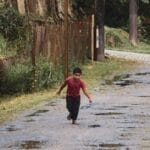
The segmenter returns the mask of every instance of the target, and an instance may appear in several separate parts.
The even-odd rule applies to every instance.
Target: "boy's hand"
[[[93,100],[89,99],[89,103],[92,103],[92,101]]]

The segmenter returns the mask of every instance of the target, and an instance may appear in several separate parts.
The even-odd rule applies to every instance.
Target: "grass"
[[[129,41],[129,33],[125,31],[120,28],[115,28],[105,27],[105,43],[106,49],[116,50],[125,51],[136,52],[141,53],[145,53],[150,54],[150,43],[148,38],[146,39],[138,39],[139,41],[136,46],[131,45]]]
[[[133,46],[130,44],[129,43],[125,45],[127,46],[123,47],[113,47],[115,48],[109,47],[107,45],[106,49],[114,50],[125,51],[139,53],[143,53],[150,54],[150,44],[143,42],[139,42],[137,46]]]
[[[90,88],[92,88],[96,86],[98,86],[102,84],[104,80],[112,80],[114,77],[115,76],[119,74],[123,74],[127,72],[128,71],[132,70],[137,65],[136,63],[132,61],[128,61],[123,59],[119,59],[113,58],[111,59],[106,59],[105,61],[101,62],[96,62],[92,65],[85,65],[83,69],[85,70],[83,74],[83,76],[87,82],[90,86]]]
[[[12,119],[18,114],[27,109],[34,107],[39,104],[43,102],[49,101],[56,97],[56,94],[55,94],[58,88],[57,86],[55,89],[52,89],[39,92],[31,94],[25,94],[18,96],[4,96],[0,98],[0,123],[2,123],[10,119]],[[84,66],[83,67],[83,77],[89,86],[89,89],[91,89],[96,86],[100,84],[103,80],[112,78],[116,75],[132,69],[134,66],[135,68],[135,62],[130,62],[125,60],[115,59],[110,59],[102,62],[96,62],[91,65],[92,64],[88,64]]]
[[[55,89],[52,89],[47,91],[47,90],[35,93],[29,94],[24,94],[17,96],[4,96],[0,98],[0,123],[1,123],[7,120],[14,118],[16,115],[25,110],[33,107],[41,103],[42,102],[46,101],[50,101],[51,99],[55,97]]]

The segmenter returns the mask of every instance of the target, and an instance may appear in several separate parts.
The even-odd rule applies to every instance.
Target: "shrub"
[[[11,41],[18,39],[21,34],[20,32],[23,32],[23,17],[19,15],[19,13],[12,7],[5,8],[5,7],[1,9],[0,12],[0,33],[6,38]]]
[[[25,64],[18,63],[12,66],[9,66],[6,70],[2,72],[1,70],[0,75],[0,93],[3,94],[11,94],[25,92],[31,92],[33,87],[32,88],[33,83],[32,72],[32,68],[31,64],[27,63],[23,63]],[[35,90],[39,90],[49,88],[59,83],[63,78],[62,66],[54,67],[55,66],[46,59],[47,58],[42,57],[37,61],[36,69],[35,86],[34,88]]]
[[[129,37],[128,33],[123,30],[119,29],[112,28],[106,27],[105,28],[105,36],[106,46],[111,47],[121,47],[128,43],[129,43],[128,37]]]
[[[0,54],[3,54],[6,49],[7,45],[7,43],[3,36],[1,34],[0,36]]]
[[[36,69],[36,86],[35,88],[39,89],[48,88],[53,86],[58,83],[63,79],[62,66],[57,66],[57,67],[52,64],[52,62],[51,64],[47,58],[42,57],[38,59]]]
[[[17,64],[13,66],[9,66],[2,74],[1,72],[0,89],[0,93],[3,94],[11,94],[21,92],[26,92],[31,91],[32,83],[31,77],[32,71],[31,66],[22,64]]]

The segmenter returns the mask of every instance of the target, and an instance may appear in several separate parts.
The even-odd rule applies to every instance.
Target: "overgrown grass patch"
[[[16,96],[4,96],[0,98],[0,123],[4,122],[4,121],[12,119],[18,114],[22,112],[27,109],[31,108],[41,103],[42,102],[46,101],[50,101],[51,99],[55,97],[55,93],[56,89],[50,89],[52,90],[47,90],[30,94],[24,94]]]
[[[141,53],[145,53],[150,54],[150,44],[149,40],[143,39],[137,39],[139,40],[137,44],[137,46],[132,46],[134,45],[130,44],[129,39],[129,34],[125,31],[119,28],[115,28],[105,27],[105,43],[106,49],[114,50],[127,51]]]
[[[90,88],[92,88],[97,85],[100,85],[104,80],[113,79],[114,76],[120,74],[124,73],[130,70],[131,70],[137,66],[135,62],[133,61],[128,61],[124,59],[120,59],[112,58],[111,59],[107,59],[102,62],[96,62],[92,65],[90,65],[84,66],[83,76],[87,82],[90,86]]]

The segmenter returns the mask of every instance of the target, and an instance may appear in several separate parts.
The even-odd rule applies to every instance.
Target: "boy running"
[[[70,120],[72,119],[72,124],[76,124],[76,122],[79,110],[80,104],[80,89],[82,89],[83,93],[86,95],[89,100],[90,104],[92,102],[91,98],[88,92],[87,91],[85,84],[86,83],[82,80],[80,78],[82,74],[82,72],[80,68],[76,67],[73,71],[73,75],[68,77],[64,82],[57,93],[58,94],[60,94],[63,89],[67,86],[66,101],[66,106],[69,112],[69,116],[68,114],[67,119]]]

